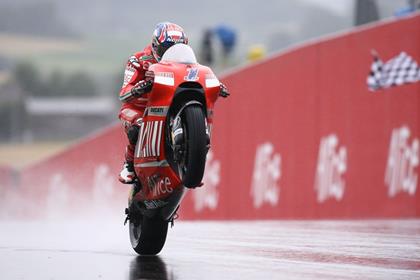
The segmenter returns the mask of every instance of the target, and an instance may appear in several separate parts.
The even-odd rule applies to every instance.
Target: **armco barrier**
[[[371,51],[375,50],[385,62],[404,52],[420,63],[420,14],[402,19],[364,28],[333,38],[321,40],[283,53],[259,63],[231,73],[223,78],[233,95],[226,100],[219,100],[215,112],[212,148],[208,158],[203,187],[192,192],[187,196],[181,208],[181,218],[189,219],[360,218],[420,217],[420,194],[418,190],[420,121],[420,82],[382,89],[373,92],[369,91],[366,82],[373,60]],[[117,209],[124,208],[126,189],[115,181],[123,155],[123,136],[120,128],[114,127],[107,131],[78,145],[55,157],[25,170],[22,175],[22,187],[27,198],[41,203],[38,208],[49,212],[49,205],[60,205],[73,211],[82,211],[83,207],[91,198]]]

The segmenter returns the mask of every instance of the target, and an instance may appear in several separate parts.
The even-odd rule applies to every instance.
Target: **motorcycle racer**
[[[158,23],[153,33],[152,43],[144,48],[144,50],[136,53],[129,58],[126,65],[123,84],[119,94],[119,98],[122,104],[119,114],[119,118],[122,122],[123,126],[128,138],[128,142],[125,152],[125,161],[122,169],[119,175],[120,182],[127,184],[132,184],[136,177],[134,170],[134,153],[139,131],[139,127],[148,101],[148,94],[151,90],[153,85],[153,78],[148,74],[147,70],[151,65],[159,62],[166,50],[175,44],[181,43],[188,44],[188,39],[185,34],[183,28],[176,24],[168,22]],[[221,83],[220,90],[220,96],[225,97],[230,95],[226,87]]]

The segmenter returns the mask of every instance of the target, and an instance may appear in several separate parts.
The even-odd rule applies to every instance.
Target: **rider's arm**
[[[136,97],[136,91],[132,89],[134,89],[138,83],[142,81],[144,77],[144,71],[142,66],[136,56],[131,56],[128,61],[126,65],[124,76],[124,81],[122,87],[120,91],[119,96],[120,101],[124,102],[128,102]]]

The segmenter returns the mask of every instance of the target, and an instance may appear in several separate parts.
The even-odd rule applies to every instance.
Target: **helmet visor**
[[[163,42],[163,43],[158,45],[156,52],[159,58],[161,58],[166,51],[168,49],[176,43],[172,42]]]

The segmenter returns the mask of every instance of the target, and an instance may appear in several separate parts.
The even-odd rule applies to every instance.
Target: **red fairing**
[[[165,63],[155,64],[149,68],[155,73],[155,82],[153,88],[153,95],[150,96],[150,106],[167,106],[171,103],[174,96],[173,94],[180,84],[186,82],[185,78],[189,72],[198,70],[196,82],[202,86],[205,92],[207,111],[212,112],[215,103],[219,95],[220,89],[218,80],[210,68],[199,64],[186,64]],[[174,84],[170,86],[158,83],[161,79],[164,82],[172,79],[174,80]],[[206,87],[206,80],[208,84],[210,80],[214,80],[217,84],[216,86]]]
[[[181,180],[168,164],[167,166],[164,144],[165,140],[166,115],[174,97],[174,93],[181,83],[185,83],[192,70],[193,72],[194,82],[199,83],[204,90],[205,94],[207,110],[207,122],[210,129],[212,121],[212,114],[214,105],[219,93],[219,82],[213,73],[210,68],[197,64],[182,64],[161,62],[152,66],[148,69],[154,72],[154,82],[152,92],[150,93],[147,105],[148,111],[141,126],[134,161],[136,173],[141,181],[143,187],[142,192],[139,192],[135,199],[157,200],[168,197],[177,188],[182,187]]]

